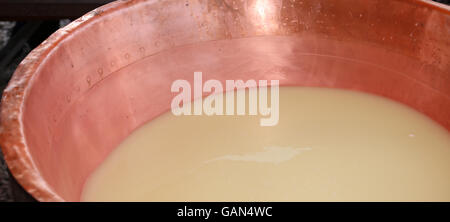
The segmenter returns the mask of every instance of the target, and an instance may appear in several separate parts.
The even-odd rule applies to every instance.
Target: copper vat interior
[[[168,110],[172,96],[170,86],[175,79],[193,80],[193,71],[202,71],[205,79],[279,79],[281,85],[314,86],[344,88],[378,94],[404,103],[427,115],[450,131],[450,10],[448,6],[419,0],[374,0],[370,1],[348,0],[259,0],[237,1],[226,0],[146,1],[137,0],[113,2],[88,14],[55,33],[25,59],[17,70],[3,96],[1,119],[2,128],[0,142],[8,164],[14,176],[27,191],[40,201],[78,201],[86,178],[119,143],[136,128]]]

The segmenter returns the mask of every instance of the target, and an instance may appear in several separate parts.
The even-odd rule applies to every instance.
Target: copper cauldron
[[[193,71],[201,71],[209,79],[279,79],[281,85],[315,86],[343,88],[378,94],[406,104],[427,115],[450,130],[450,7],[424,0],[184,0],[120,0],[97,9],[59,30],[28,55],[18,68],[3,95],[1,107],[1,127],[0,144],[11,172],[23,187],[39,201],[78,201],[86,178],[119,143],[136,128],[168,110],[173,95],[170,91],[170,84],[177,79],[193,80]]]

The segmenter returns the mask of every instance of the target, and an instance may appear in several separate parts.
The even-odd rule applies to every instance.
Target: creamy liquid
[[[169,112],[148,123],[135,131],[116,149],[87,180],[81,199],[85,201],[450,201],[450,135],[448,131],[417,111],[387,99],[362,93],[332,89],[292,87],[280,87],[280,124],[270,127],[260,127],[259,122],[261,116],[175,116]]]

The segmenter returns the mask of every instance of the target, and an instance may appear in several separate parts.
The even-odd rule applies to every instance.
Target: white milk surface
[[[143,125],[122,142],[92,174],[86,183],[81,201],[450,201],[450,132],[419,112],[391,100],[368,94],[343,90],[319,88],[281,87],[279,122],[276,126],[262,127],[259,123],[261,116],[175,116],[169,112]]]

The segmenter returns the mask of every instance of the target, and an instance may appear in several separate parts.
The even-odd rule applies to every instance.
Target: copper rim
[[[0,135],[0,145],[6,162],[12,174],[23,188],[39,201],[64,201],[64,199],[53,190],[42,177],[34,162],[33,158],[30,154],[23,128],[23,121],[22,121],[24,105],[30,87],[33,83],[34,76],[41,64],[46,58],[46,56],[52,52],[58,44],[77,30],[97,19],[101,18],[107,14],[139,3],[146,0],[120,0],[106,5],[96,9],[88,13],[82,17],[74,21],[69,25],[59,30],[52,35],[38,47],[31,52],[21,63],[15,72],[7,87],[4,91],[2,96],[0,122],[1,122]],[[411,2],[446,14],[450,14],[450,8],[449,6],[425,0],[397,0]]]

